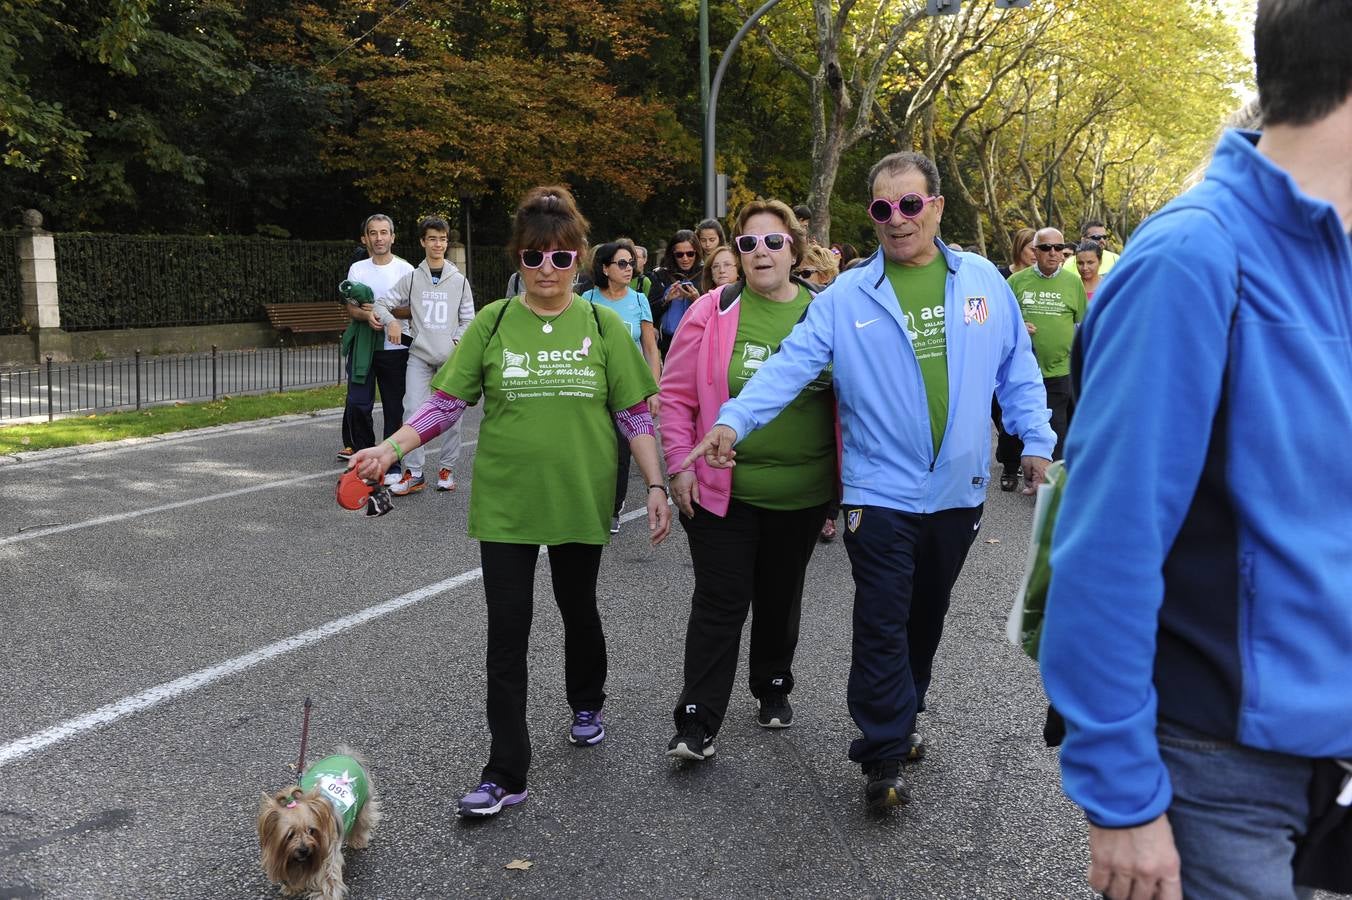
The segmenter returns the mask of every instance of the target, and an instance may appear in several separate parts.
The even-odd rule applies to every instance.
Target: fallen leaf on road
[[[1002,542],[998,539],[987,539],[986,542],[988,544],[998,544]]]
[[[508,870],[514,870],[525,871],[531,868],[533,863],[529,861],[519,859],[514,859],[503,867]]]

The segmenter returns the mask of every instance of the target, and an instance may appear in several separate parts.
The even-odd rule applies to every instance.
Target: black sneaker
[[[692,719],[687,721],[673,737],[669,743],[667,757],[697,761],[703,761],[715,755],[716,751],[712,737],[702,723]]]
[[[868,781],[866,789],[866,803],[870,809],[881,810],[906,804],[910,799],[910,791],[901,774],[899,760],[886,760],[870,764],[865,770]]]
[[[618,515],[612,517],[610,524],[609,533],[612,535],[617,535],[620,531],[620,520]]]
[[[787,696],[781,693],[768,694],[760,699],[757,723],[764,728],[786,728],[792,726],[793,712]]]
[[[922,735],[918,732],[912,732],[908,738],[908,751],[904,761],[906,763],[915,763],[924,759],[926,752],[926,744]]]

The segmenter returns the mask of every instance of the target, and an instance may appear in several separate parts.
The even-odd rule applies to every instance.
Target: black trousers
[[[1057,438],[1052,458],[1059,461],[1063,456],[1065,438],[1074,410],[1071,392],[1070,376],[1058,376],[1043,379],[1051,416],[1050,425]],[[1004,430],[998,402],[992,398],[992,414],[998,430],[996,455],[1006,474],[1019,470],[1024,444],[1018,437],[1008,434]]]
[[[992,419],[997,430],[996,457],[997,461],[1002,467],[1002,474],[1006,475],[1017,474],[1021,467],[1022,445],[1021,440],[1005,431],[1003,423],[1002,411],[997,399],[993,394],[992,399]]]
[[[925,515],[873,506],[854,507],[843,505],[846,520],[845,541],[855,584],[852,656],[847,692],[847,706],[862,735],[851,744],[849,758],[866,766],[871,762],[904,759],[917,713],[923,710],[952,589],[980,526],[982,507],[948,509]]]
[[[614,505],[612,515],[618,516],[625,502],[630,474],[632,454],[629,441],[616,426],[618,440],[617,457],[617,475]]]
[[[490,757],[481,777],[515,793],[524,789],[531,758],[531,747],[526,718],[528,644],[533,615],[534,576],[539,549],[537,545],[481,542],[480,549],[488,616],[486,659],[487,685],[487,715],[491,739]],[[565,636],[565,680],[568,703],[574,711],[601,709],[605,699],[604,685],[607,672],[606,644],[597,607],[596,588],[602,545],[566,544],[547,547],[554,597],[562,617]]]
[[[790,511],[767,510],[733,499],[724,518],[696,505],[694,517],[679,517],[686,531],[695,573],[695,584],[685,646],[684,687],[673,713],[678,729],[688,716],[695,716],[712,734],[717,733],[725,716],[736,673],[742,630],[749,609],[752,613],[749,668],[751,693],[758,698],[773,693],[789,693],[795,685],[791,668],[798,638],[805,571],[824,521],[826,504]]]
[[[375,350],[372,356],[372,361],[365,383],[358,384],[351,381],[351,356],[347,362],[348,386],[342,426],[342,437],[345,446],[358,450],[373,446],[376,442],[372,415],[377,385],[379,390],[383,414],[383,439],[392,436],[402,425],[408,350]],[[390,471],[398,471],[401,467],[396,463]]]

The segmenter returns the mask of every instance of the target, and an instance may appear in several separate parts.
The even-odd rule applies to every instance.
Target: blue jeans
[[[1157,726],[1160,754],[1170,776],[1174,796],[1167,814],[1180,857],[1183,894],[1189,900],[1309,900],[1315,892],[1293,885],[1293,860],[1298,839],[1305,833],[1308,819],[1308,793],[1313,767],[1309,759],[1262,751],[1219,740],[1163,720]]]

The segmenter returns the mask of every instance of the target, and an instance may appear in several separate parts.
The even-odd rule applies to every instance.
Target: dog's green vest
[[[301,788],[306,791],[316,787],[334,806],[343,822],[343,836],[349,833],[369,795],[369,786],[366,774],[358,761],[351,756],[333,755],[318,761],[306,771],[300,781]]]

